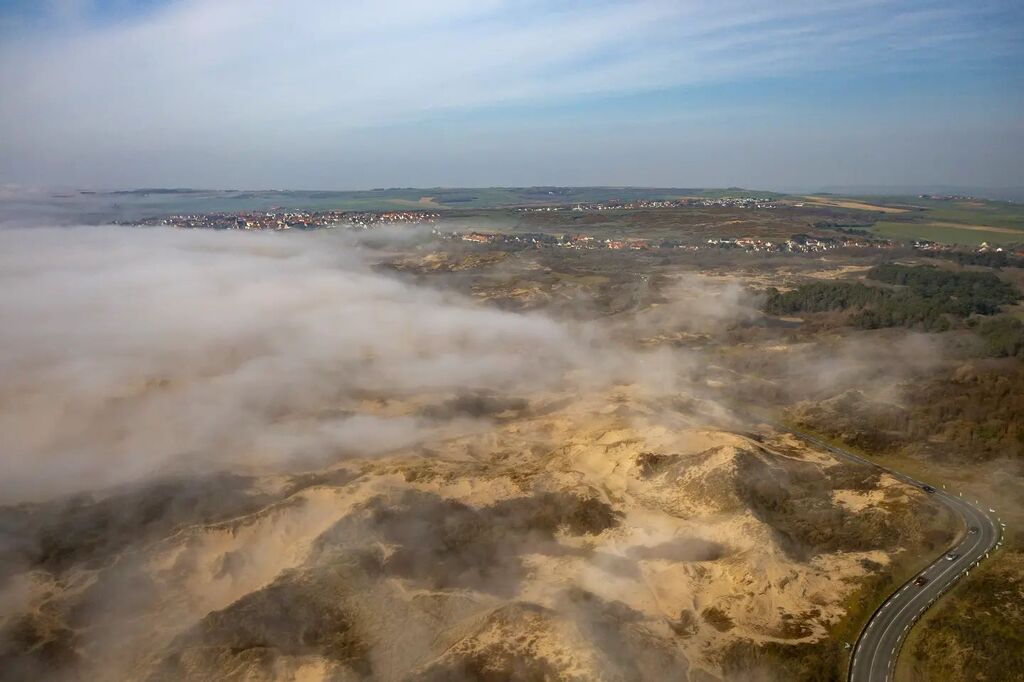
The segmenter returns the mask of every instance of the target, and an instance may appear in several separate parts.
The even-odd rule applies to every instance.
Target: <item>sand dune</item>
[[[826,637],[829,625],[844,616],[844,600],[859,588],[859,579],[887,563],[902,547],[870,527],[841,539],[819,538],[779,512],[769,480],[784,481],[795,504],[812,503],[834,515],[850,509],[852,525],[872,510],[906,524],[918,497],[910,491],[896,500],[884,491],[899,484],[854,474],[855,490],[824,476],[839,464],[783,436],[758,441],[736,433],[699,427],[695,415],[660,415],[634,395],[626,402],[604,394],[495,426],[491,431],[430,444],[430,458],[404,451],[299,475],[269,475],[247,483],[268,501],[250,512],[214,523],[184,522],[154,538],[133,537],[121,548],[51,573],[31,568],[10,584],[34,583],[5,625],[28,624],[43,640],[68,648],[72,668],[83,674],[116,671],[123,679],[384,679],[449,679],[510,670],[569,679],[651,679],[672,670],[721,674],[720,655],[733,642],[813,643]]]

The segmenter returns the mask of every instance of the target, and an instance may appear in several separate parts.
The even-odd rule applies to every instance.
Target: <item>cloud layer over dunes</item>
[[[376,273],[361,260],[358,248],[338,234],[246,235],[145,230],[73,229],[0,230],[0,375],[0,430],[6,435],[0,501],[11,502],[105,486],[183,468],[202,473],[222,468],[314,461],[349,455],[375,455],[431,437],[475,429],[473,411],[439,418],[425,403],[488,391],[509,394],[547,389],[567,380],[604,382],[645,372],[665,375],[662,357],[603,353],[593,329],[573,328],[542,316],[504,313]]]
[[[666,679],[698,669],[733,680],[761,666],[762,644],[799,646],[798,654],[830,670],[831,626],[843,617],[860,578],[884,570],[894,553],[945,540],[923,493],[811,450],[792,438],[732,418],[725,404],[781,394],[753,368],[784,379],[799,365],[807,378],[862,387],[902,354],[806,344],[754,345],[749,339],[778,338],[737,281],[687,273],[591,275],[590,297],[547,272],[533,249],[493,262],[451,243],[445,258],[412,226],[399,231],[254,233],[119,227],[59,228],[0,229],[0,434],[0,679],[468,680],[485,678]],[[543,313],[501,309],[523,288],[524,272],[560,295]],[[622,262],[601,252],[588,265],[606,273]],[[415,259],[449,269],[401,269]],[[583,256],[566,254],[563,266],[581,267]]]

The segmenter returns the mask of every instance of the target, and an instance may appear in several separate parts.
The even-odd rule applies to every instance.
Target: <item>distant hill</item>
[[[583,187],[535,186],[526,187],[447,188],[378,188],[369,190],[345,191],[272,190],[266,191],[210,190],[153,188],[117,191],[108,194],[124,197],[148,198],[166,196],[189,199],[204,199],[218,203],[265,204],[277,206],[329,207],[356,210],[375,210],[416,207],[429,208],[489,208],[621,201],[666,200],[684,197],[709,197],[739,196],[765,198],[784,196],[774,192],[733,187],[724,189],[712,188]]]
[[[774,192],[736,188],[716,189],[698,188],[588,187],[535,186],[531,187],[444,188],[384,188],[354,191],[269,190],[217,190],[186,188],[148,188],[112,190],[80,190],[35,188],[23,191],[11,187],[0,195],[0,208],[7,220],[34,219],[51,219],[59,223],[80,222],[94,223],[115,220],[129,220],[183,213],[233,212],[290,209],[362,211],[486,209],[585,203],[629,202],[641,200],[666,200],[688,197],[716,198],[730,196],[769,198],[785,196]]]
[[[842,186],[829,186],[812,188],[793,193],[801,194],[814,193],[825,193],[848,196],[873,196],[877,197],[908,196],[916,196],[922,194],[945,196],[968,196],[991,200],[1020,202],[1024,201],[1024,187],[979,187],[948,185],[917,185],[895,186],[863,185],[846,185]]]

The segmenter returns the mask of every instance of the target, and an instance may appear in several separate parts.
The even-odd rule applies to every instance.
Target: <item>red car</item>
[[[929,582],[928,578],[924,576],[918,576],[913,582],[914,585],[918,587],[923,586]]]

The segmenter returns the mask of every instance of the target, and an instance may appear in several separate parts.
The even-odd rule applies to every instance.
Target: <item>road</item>
[[[1001,543],[1003,526],[988,507],[938,488],[932,495],[962,521],[964,526],[955,543],[919,574],[929,580],[924,586],[913,585],[913,579],[891,595],[874,613],[862,631],[853,649],[848,679],[852,682],[886,682],[892,679],[901,646],[911,627],[936,600],[970,569]],[[880,468],[901,481],[920,488],[925,483],[879,465],[807,434],[772,424],[842,458]],[[948,560],[945,556],[950,552],[957,554],[956,559]]]

